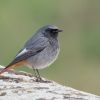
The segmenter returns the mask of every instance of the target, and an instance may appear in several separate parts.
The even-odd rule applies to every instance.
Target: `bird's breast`
[[[53,63],[57,58],[60,50],[59,51],[59,46],[58,45],[54,46],[56,45],[50,45],[48,46],[42,51],[34,56],[31,57],[27,59],[28,65],[36,69],[41,69],[47,67]]]

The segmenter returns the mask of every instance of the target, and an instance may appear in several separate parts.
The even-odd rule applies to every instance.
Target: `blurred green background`
[[[44,25],[51,24],[57,25],[59,27],[64,30],[64,32],[60,34],[59,38],[61,47],[61,51],[58,60],[50,67],[40,71],[41,75],[46,78],[53,80],[60,83],[80,90],[89,92],[100,95],[100,1],[98,0],[0,0],[0,63],[1,65],[5,65],[9,64],[9,63],[21,48],[25,42],[32,34],[34,32],[39,28]],[[29,68],[25,67],[21,67],[17,69],[20,70],[25,70],[28,72],[32,72]]]

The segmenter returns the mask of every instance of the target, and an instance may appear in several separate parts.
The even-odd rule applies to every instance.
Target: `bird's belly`
[[[34,56],[29,58],[28,60],[27,58],[28,66],[32,68],[33,67],[35,69],[41,69],[47,67],[53,63],[56,59],[57,58],[59,53],[59,49],[58,48],[55,50],[53,50],[48,48],[44,50],[38,54]]]

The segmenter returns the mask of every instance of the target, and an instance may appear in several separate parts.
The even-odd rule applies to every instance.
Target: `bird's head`
[[[40,29],[40,30],[44,36],[48,38],[52,37],[53,38],[57,38],[58,37],[58,33],[63,31],[61,30],[57,27],[53,25],[47,25],[43,27]]]

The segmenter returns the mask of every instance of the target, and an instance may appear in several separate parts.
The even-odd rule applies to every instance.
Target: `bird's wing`
[[[47,39],[40,38],[35,41],[33,43],[33,41],[28,45],[23,47],[25,48],[23,49],[17,54],[15,58],[9,65],[12,65],[21,61],[23,61],[29,58],[30,57],[35,55],[39,53],[45,49],[49,43]]]
[[[26,42],[25,47],[24,45],[24,49],[23,49],[18,53],[13,61],[7,66],[2,70],[0,71],[0,75],[11,68],[15,67],[15,66],[19,65],[25,61],[32,56],[33,56],[43,51],[49,44],[48,38],[47,40],[45,37],[40,37],[38,38],[32,40],[32,38],[30,41]]]
[[[11,63],[2,70],[0,71],[0,75],[5,72],[11,68],[15,67],[19,65],[24,64],[22,63],[26,61],[26,59],[28,59],[30,57],[35,55],[45,49],[45,47],[39,47],[39,48],[32,50],[33,51],[29,50],[25,51],[25,48],[24,51],[20,52]]]
[[[36,54],[41,52],[41,51],[45,49],[45,47],[42,47],[38,48],[33,50],[35,51],[27,50],[28,51],[19,55],[19,53],[17,57],[16,55],[16,58],[9,64],[12,65],[19,62],[26,60],[30,57],[36,55]],[[22,50],[22,52],[23,52],[23,51]]]

